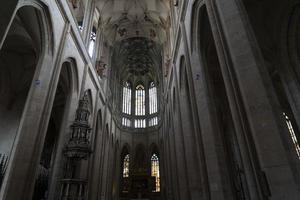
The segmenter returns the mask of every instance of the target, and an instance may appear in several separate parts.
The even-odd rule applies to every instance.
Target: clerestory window
[[[91,58],[92,58],[94,53],[96,40],[96,31],[95,29],[91,32],[90,39],[90,44],[89,42],[88,52]]]
[[[122,112],[128,115],[132,114],[131,113],[131,97],[132,93],[131,86],[129,82],[126,82],[124,86],[123,87],[123,101]]]
[[[157,89],[154,83],[155,82],[151,82],[150,84],[149,91],[149,114],[152,114],[157,113],[158,109],[157,100]]]
[[[139,85],[136,87],[135,100],[135,115],[140,116],[145,115],[145,90],[143,85]]]
[[[126,127],[139,128],[153,127],[158,125],[158,115],[157,117],[158,109],[158,103],[157,88],[154,82],[152,82],[145,88],[143,84],[139,84],[133,87],[127,80],[123,86],[122,97],[122,114],[121,119],[122,125]]]

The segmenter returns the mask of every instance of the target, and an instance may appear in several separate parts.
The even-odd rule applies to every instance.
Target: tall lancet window
[[[123,178],[129,177],[129,171],[130,157],[128,153],[124,158],[123,163]]]
[[[123,88],[123,101],[122,112],[129,115],[131,114],[131,97],[132,93],[131,86],[129,82],[126,82]]]
[[[154,192],[160,192],[160,180],[159,165],[159,160],[157,155],[155,154],[153,154],[151,158],[151,176],[155,177],[155,181],[156,185],[155,190],[152,191]]]
[[[138,117],[139,116],[145,115],[145,91],[144,86],[140,85],[139,84],[136,88],[135,105],[135,113]]]
[[[300,158],[300,147],[298,141],[298,140],[294,131],[294,129],[292,125],[291,121],[287,115],[288,114],[284,113],[283,114],[285,118],[286,123],[289,130],[290,135],[294,144],[294,147],[298,157],[299,160]]]
[[[90,41],[88,49],[88,54],[89,52],[90,57],[93,57],[94,52],[95,48],[96,38],[96,30],[94,27],[93,30],[91,33],[90,37]]]
[[[157,96],[157,89],[154,83],[155,82],[151,82],[150,84],[149,91],[149,113],[152,114],[156,113],[158,111]]]

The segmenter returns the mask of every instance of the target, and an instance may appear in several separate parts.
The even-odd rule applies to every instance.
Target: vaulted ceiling
[[[140,37],[136,37],[132,38],[129,38],[116,43],[114,50],[114,57],[113,62],[116,67],[116,71],[122,79],[149,79],[153,80],[157,79],[157,73],[161,72],[160,66],[161,68],[161,45],[158,44],[149,39]]]
[[[103,30],[109,42],[113,43],[114,42],[133,37],[143,37],[148,38],[159,43],[164,43],[166,40],[166,30],[170,24],[169,19],[169,7],[168,0],[98,0],[97,5]]]

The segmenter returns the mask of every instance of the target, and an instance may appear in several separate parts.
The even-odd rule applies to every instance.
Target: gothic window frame
[[[155,83],[153,82],[155,81],[151,81],[149,85],[149,96],[148,100],[149,104],[149,115],[152,115],[157,113],[158,111],[158,101],[157,88]]]
[[[122,113],[127,115],[131,115],[132,111],[132,86],[130,82],[128,81],[126,81],[123,86],[122,95]]]
[[[135,88],[135,100],[134,98],[135,106],[135,116],[145,116],[146,114],[146,91],[144,85],[140,83]]]
[[[159,161],[159,157],[157,153],[153,153],[151,157],[151,176],[154,177],[155,177],[155,190],[151,191],[154,192],[160,192],[161,187],[160,184],[160,170]]]
[[[129,153],[125,155],[123,159],[122,173],[122,177],[124,178],[128,178],[130,175],[130,155]]]
[[[90,35],[89,43],[88,48],[88,53],[91,58],[94,56],[96,47],[97,33],[97,31],[95,27],[93,27],[91,32]]]

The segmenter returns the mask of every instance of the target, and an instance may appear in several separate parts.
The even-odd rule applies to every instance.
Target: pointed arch
[[[124,114],[131,115],[131,113],[132,107],[131,109],[132,101],[132,84],[128,81],[126,81],[123,86],[122,104],[122,111]],[[124,122],[123,125],[125,125]]]
[[[154,177],[155,177],[155,188],[153,188],[153,192],[160,192],[160,170],[159,159],[159,155],[155,153],[153,153],[151,157],[151,176]]]
[[[128,192],[130,188],[129,183],[129,178],[131,171],[131,160],[130,148],[128,144],[126,142],[123,147],[121,152],[120,159],[121,159],[120,164],[120,182],[121,180],[120,188],[120,192]]]
[[[150,115],[158,112],[158,103],[157,88],[156,83],[155,85],[154,81],[151,81],[149,85],[149,113]],[[156,123],[154,124],[153,125],[154,125],[158,124]],[[149,124],[150,125],[151,127],[151,124]]]
[[[140,116],[145,115],[145,88],[143,84],[138,84],[135,88],[135,115]]]
[[[6,177],[10,177],[14,171],[11,166],[19,166],[22,161],[33,163],[32,165],[24,166],[19,174],[34,174],[37,168],[38,156],[33,159],[30,155],[38,149],[42,149],[43,141],[42,139],[45,135],[46,123],[48,123],[48,116],[40,114],[44,111],[45,106],[41,104],[32,106],[33,104],[31,100],[36,96],[30,94],[35,94],[36,88],[40,87],[41,82],[39,77],[47,75],[52,71],[49,67],[49,60],[53,54],[53,36],[51,20],[47,6],[40,1],[32,2],[20,2],[18,9],[12,17],[10,24],[7,28],[5,37],[1,38],[0,59],[1,64],[0,67],[0,93],[4,92],[8,95],[1,96],[0,109],[4,108],[7,110],[5,114],[10,117],[10,121],[6,121],[4,118],[0,117],[1,125],[6,123],[6,133],[1,134],[0,139],[0,151],[5,152],[8,157],[8,167],[6,173]],[[26,198],[31,195],[35,180],[35,176],[27,177],[31,180],[24,180],[19,181],[19,175],[15,179],[5,183],[3,187],[10,188],[21,186],[23,192],[24,187],[30,188],[30,191],[26,193],[7,194],[9,199],[17,199]],[[13,149],[25,147],[28,140],[35,141],[32,146],[27,147],[28,154],[26,155]],[[42,117],[36,122],[33,116],[26,115],[33,111]],[[23,129],[24,125],[36,127],[31,130]],[[49,82],[42,87],[49,88]],[[23,182],[30,181],[30,186]],[[32,131],[30,135],[25,133]],[[19,140],[22,136],[25,140]]]

